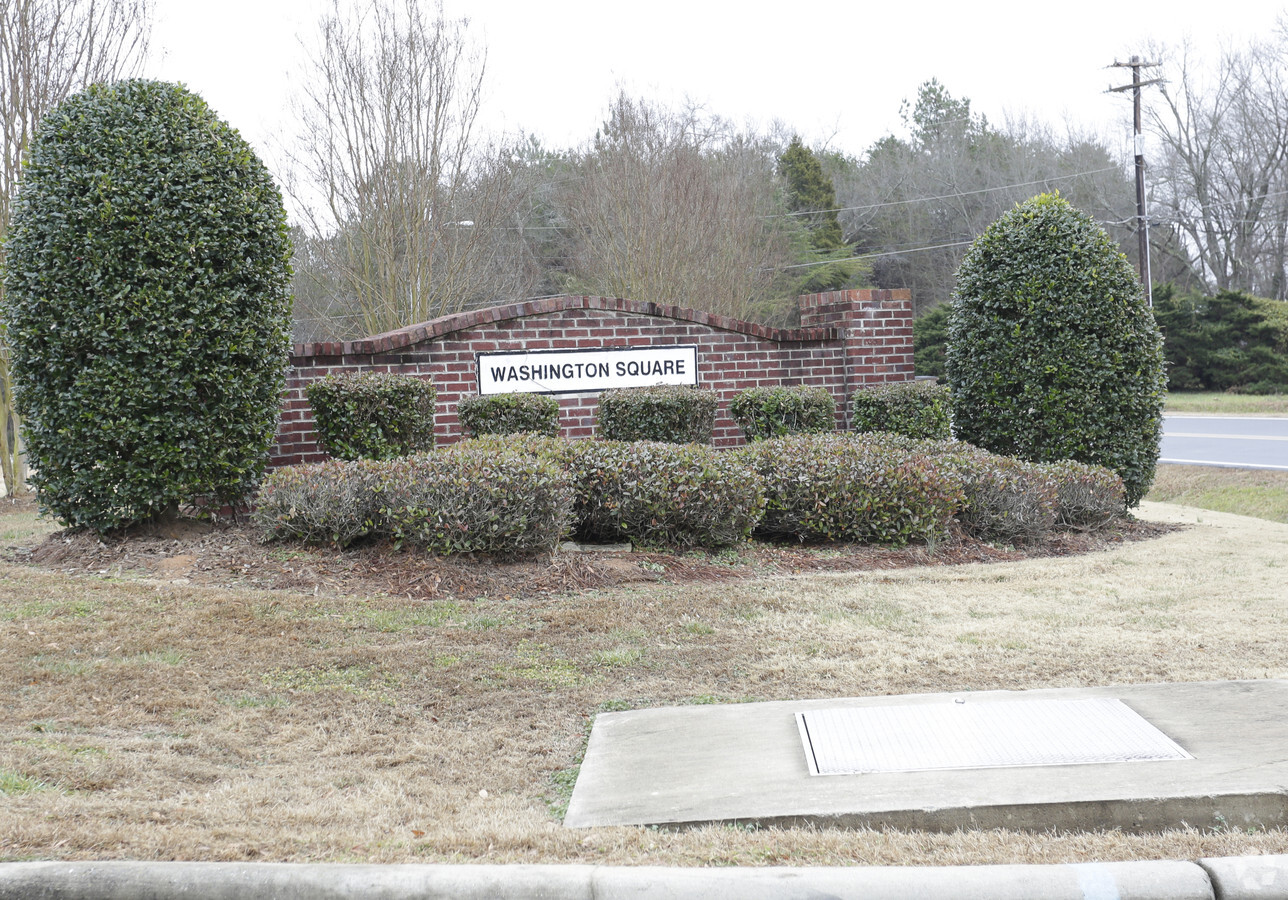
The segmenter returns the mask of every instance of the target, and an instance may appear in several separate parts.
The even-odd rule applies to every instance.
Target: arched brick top
[[[416,325],[353,341],[337,342],[316,342],[293,345],[292,359],[388,353],[429,340],[437,339],[481,325],[574,309],[594,309],[678,320],[781,343],[833,340],[840,336],[836,327],[817,327],[793,329],[777,328],[693,309],[656,303],[595,296],[560,295],[449,315]],[[890,294],[894,292],[869,291],[864,294]]]

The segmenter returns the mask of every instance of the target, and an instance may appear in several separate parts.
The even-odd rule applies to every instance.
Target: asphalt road
[[[1268,469],[1288,471],[1288,417],[1165,415],[1160,463]]]

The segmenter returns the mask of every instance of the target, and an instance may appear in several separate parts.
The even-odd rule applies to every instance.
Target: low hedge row
[[[579,539],[593,541],[628,539],[636,544],[721,547],[747,540],[761,515],[764,497],[760,480],[749,473],[737,457],[700,444],[672,444],[657,442],[583,441],[571,443],[567,463],[576,485],[574,515]]]
[[[1126,493],[1122,478],[1108,468],[1071,461],[1037,464],[991,453],[964,442],[952,441],[916,441],[922,451],[936,457],[964,493],[964,502],[955,517],[967,535],[984,540],[1029,543],[1041,540],[1055,528],[1084,531],[1100,529],[1126,513]]]
[[[605,390],[598,398],[598,436],[605,440],[708,444],[712,443],[718,399],[715,391],[686,386],[658,385],[659,386]]]
[[[389,459],[433,449],[436,391],[430,381],[406,375],[369,372],[358,374],[341,374],[329,376],[308,386],[306,391],[322,446],[331,456],[341,459]]]
[[[474,437],[491,434],[537,433],[556,436],[560,433],[559,414],[559,402],[551,395],[516,392],[463,398],[457,404],[457,414],[461,425],[467,434]]]
[[[1048,534],[1057,523],[1057,483],[1039,466],[1009,457],[998,456],[972,447],[964,449],[952,449],[937,456],[940,463],[963,492],[964,502],[955,516],[966,533],[979,539],[1017,543],[1033,542]]]
[[[961,493],[926,454],[911,452],[899,436],[838,434],[789,437],[757,442],[735,452],[765,483],[766,509],[756,532],[769,536],[791,536],[801,540],[845,540],[900,545],[913,541],[935,539],[945,535],[954,512],[962,502]]]
[[[718,547],[738,543],[752,535],[808,541],[841,540],[896,545],[941,539],[955,524],[972,537],[1018,543],[1038,540],[1054,528],[1087,529],[1100,528],[1126,511],[1121,479],[1107,469],[1075,463],[1032,464],[991,454],[962,442],[921,440],[889,433],[798,435],[759,441],[728,452],[702,445],[653,442],[570,441],[531,433],[464,440],[441,451],[385,461],[337,461],[278,470],[267,477],[254,518],[265,539],[294,539],[343,545],[370,534],[440,553],[479,552],[515,555],[550,551],[568,534],[589,541],[629,540],[635,544]]]
[[[803,386],[752,387],[740,393],[730,403],[729,413],[749,442],[800,433],[826,433],[834,431],[836,426],[835,403],[831,393],[826,388]]]
[[[928,381],[913,381],[873,386],[856,391],[851,398],[851,429],[857,432],[889,432],[919,439],[946,440],[950,438],[951,401],[948,386]]]
[[[392,460],[333,461],[278,470],[270,474],[261,488],[253,520],[265,540],[291,539],[342,546],[369,534],[441,554],[480,552],[515,556],[552,551],[566,531],[572,504],[572,486],[566,470],[546,458],[517,452],[496,452],[491,448],[462,448],[450,453],[418,454]]]

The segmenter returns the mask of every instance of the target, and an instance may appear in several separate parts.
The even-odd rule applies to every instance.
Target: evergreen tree
[[[836,201],[833,183],[824,172],[821,164],[811,149],[804,145],[796,135],[778,160],[778,172],[787,182],[787,206],[793,213],[813,213],[804,218],[809,229],[812,249],[822,251],[836,250],[846,246],[836,211]]]
[[[813,293],[856,286],[867,272],[867,267],[851,258],[851,250],[845,242],[837,214],[834,186],[813,151],[802,143],[798,136],[794,136],[788,147],[778,159],[778,173],[786,182],[786,197],[788,209],[797,215],[803,240],[800,255],[806,266],[804,276],[796,288],[798,293]]]

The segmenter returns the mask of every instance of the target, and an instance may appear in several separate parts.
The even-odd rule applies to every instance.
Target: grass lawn
[[[291,590],[269,589],[251,576],[201,581],[202,562],[185,539],[156,542],[165,557],[148,569],[131,568],[129,547],[100,568],[70,565],[50,551],[42,569],[22,562],[53,527],[22,510],[0,518],[0,680],[6,692],[0,737],[0,859],[133,859],[560,862],[693,865],[1002,863],[1171,858],[1288,852],[1288,831],[1182,828],[1154,834],[761,830],[713,826],[673,832],[641,828],[563,829],[559,820],[595,712],[653,705],[1194,680],[1288,677],[1288,598],[1283,591],[1288,525],[1146,502],[1143,516],[1186,519],[1190,528],[1088,554],[1000,563],[867,569],[827,574],[763,574],[728,553],[685,575],[683,559],[653,555],[622,561],[640,576],[606,588],[578,588],[575,561],[553,560],[567,590],[471,592],[459,580],[424,590],[415,600],[385,592],[344,593],[325,551],[287,547],[270,551],[278,566],[299,575]],[[378,557],[348,557],[349,571],[379,567]],[[202,546],[225,551],[216,532]]]
[[[1288,524],[1288,473],[1274,470],[1249,470],[1230,468],[1173,465],[1160,465],[1146,499],[1255,517]]]
[[[1277,394],[1261,396],[1218,392],[1194,392],[1190,393],[1168,393],[1165,407],[1166,413],[1198,413],[1279,416],[1288,415],[1288,394]]]

